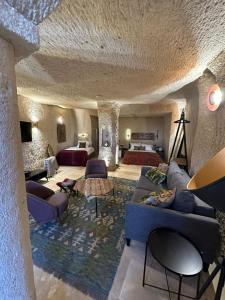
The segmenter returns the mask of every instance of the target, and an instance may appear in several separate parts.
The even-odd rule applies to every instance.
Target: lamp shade
[[[192,177],[187,186],[188,191],[189,190],[203,201],[213,207],[221,211],[225,212],[225,148],[224,148],[216,154],[216,155],[206,162],[204,166],[197,172],[197,174]]]

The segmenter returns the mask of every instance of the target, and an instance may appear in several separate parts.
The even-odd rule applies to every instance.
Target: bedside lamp
[[[78,137],[84,140],[88,138],[88,134],[86,133],[78,133]]]
[[[205,165],[198,171],[196,175],[192,177],[187,186],[187,189],[206,203],[216,209],[222,211],[220,212],[225,212],[225,147],[215,155],[215,156],[205,163]],[[214,300],[220,300],[223,288],[225,281],[225,259],[223,256],[222,259],[217,265],[212,273],[206,281],[202,287],[196,299],[200,299],[200,298],[218,273],[220,270],[220,276]]]

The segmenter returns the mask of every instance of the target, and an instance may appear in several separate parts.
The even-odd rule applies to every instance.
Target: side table
[[[26,172],[24,172],[25,178],[26,181],[30,180],[34,181],[38,181],[43,178],[45,177],[47,180],[48,182],[48,179],[47,170],[43,169],[37,169],[32,171]]]
[[[166,228],[159,228],[152,231],[149,236],[148,240],[146,244],[144,267],[143,280],[143,286],[147,285],[158,289],[166,291],[169,293],[169,298],[171,293],[178,295],[178,300],[182,296],[193,299],[196,299],[199,290],[200,280],[200,274],[203,268],[203,264],[201,256],[199,252],[193,244],[181,234],[170,229]],[[151,285],[145,282],[145,277],[147,257],[148,247],[150,250],[152,255],[161,266],[165,268],[165,272],[167,284],[168,289],[167,290],[157,286]],[[182,280],[184,276],[194,276],[198,274],[197,290],[195,298],[185,295],[181,293],[182,284]],[[167,270],[179,276],[179,285],[178,292],[170,291],[169,287],[167,274]]]
[[[164,156],[164,151],[163,150],[159,151],[161,150],[156,150],[156,152],[160,155],[161,159],[162,159],[166,158]]]
[[[126,152],[127,150],[128,152],[128,148],[124,147],[121,147],[120,145],[119,149],[121,152],[121,158],[123,158]]]

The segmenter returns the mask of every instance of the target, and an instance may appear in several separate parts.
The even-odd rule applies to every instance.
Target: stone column
[[[19,115],[17,101],[17,95],[15,73],[15,63],[34,52],[39,46],[38,25],[58,4],[60,0],[50,0],[40,6],[40,1],[31,1],[27,0],[17,1],[0,0],[0,222],[0,299],[9,300],[13,299],[30,300],[36,299],[35,292],[31,251],[25,184],[19,124]]]
[[[118,158],[118,131],[119,127],[118,122],[120,107],[118,103],[114,102],[98,102],[98,107],[99,129],[99,159],[104,159],[109,170],[115,170]]]
[[[29,233],[27,207],[25,191],[25,182],[23,170],[23,162],[21,148],[18,111],[16,91],[16,84],[14,66],[14,50],[12,45],[0,38],[0,51],[1,55],[0,60],[0,138],[0,233],[0,299],[35,299],[35,291],[32,264],[31,247],[29,237]]]

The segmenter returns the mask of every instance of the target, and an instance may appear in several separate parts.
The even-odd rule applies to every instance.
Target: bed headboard
[[[149,140],[154,141],[155,139],[155,133],[153,132],[146,133],[140,132],[132,132],[131,135],[131,140],[135,140],[139,141],[142,140],[146,140],[144,141]]]

